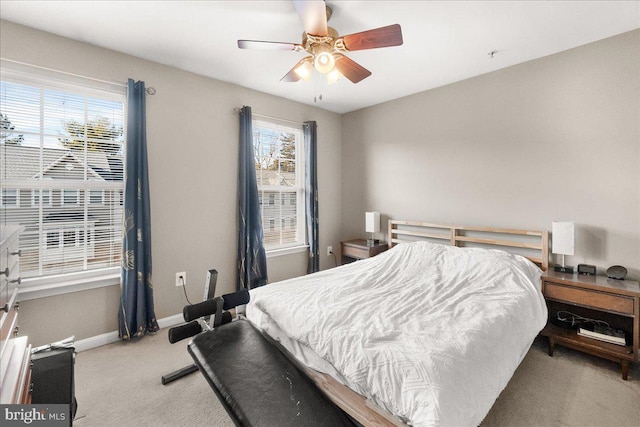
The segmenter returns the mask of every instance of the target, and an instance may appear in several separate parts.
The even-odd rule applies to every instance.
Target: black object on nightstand
[[[559,265],[555,265],[554,267],[554,271],[557,272],[567,274],[572,274],[574,273],[573,266],[567,266]]]
[[[624,280],[626,276],[628,270],[624,267],[619,265],[615,265],[608,268],[606,273],[609,278],[620,280]]]
[[[591,275],[596,275],[596,266],[592,265],[582,264],[577,265],[577,270],[578,274]]]

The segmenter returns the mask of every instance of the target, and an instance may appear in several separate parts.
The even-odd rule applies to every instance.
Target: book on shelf
[[[590,327],[580,327],[578,331],[578,335],[579,335],[619,345],[626,345],[625,335],[624,331],[611,328],[607,326],[599,325],[594,325]]]

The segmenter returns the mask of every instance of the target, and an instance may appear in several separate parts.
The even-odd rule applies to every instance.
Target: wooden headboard
[[[477,227],[446,225],[421,222],[393,220],[388,221],[388,243],[390,248],[398,243],[403,243],[421,240],[435,240],[441,243],[448,242],[454,246],[469,246],[511,248],[511,252],[519,253],[538,265],[545,271],[548,269],[549,257],[549,231],[538,231],[483,227]]]

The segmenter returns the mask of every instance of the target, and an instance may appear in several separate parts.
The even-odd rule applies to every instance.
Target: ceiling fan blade
[[[341,74],[348,78],[352,83],[357,83],[373,74],[368,70],[349,58],[343,55],[338,56],[336,59],[335,66]]]
[[[272,50],[295,50],[298,45],[293,43],[277,42],[254,40],[238,40],[237,44],[239,48],[244,49],[249,49]]]
[[[295,71],[296,68],[301,65],[304,60],[304,59],[298,62],[286,75],[281,78],[281,81],[286,82],[296,82],[300,80],[301,78]]]
[[[301,21],[305,32],[308,34],[316,36],[324,36],[328,35],[327,24],[326,6],[324,1],[312,1],[294,0],[293,2]]]
[[[402,32],[399,24],[395,24],[388,26],[366,31],[345,36],[343,36],[344,43],[347,50],[352,51],[369,49],[403,45]]]

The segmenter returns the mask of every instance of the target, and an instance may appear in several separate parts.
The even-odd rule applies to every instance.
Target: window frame
[[[254,116],[252,122],[253,127],[263,128],[275,130],[277,129],[296,134],[295,145],[295,163],[296,185],[293,191],[280,191],[277,185],[260,185],[258,178],[258,191],[261,201],[260,206],[263,228],[263,232],[271,228],[278,230],[282,233],[282,229],[278,228],[278,224],[282,224],[283,219],[294,218],[289,214],[285,214],[281,210],[290,206],[296,205],[295,221],[296,225],[296,242],[265,245],[266,258],[300,252],[308,250],[305,213],[306,209],[305,166],[304,133],[302,123],[294,127],[290,122],[284,123],[280,121]],[[264,206],[280,209],[279,221],[271,215],[265,218]],[[295,194],[296,204],[291,204],[286,200],[292,200]],[[270,190],[275,193],[267,192]]]
[[[3,82],[14,83],[40,88],[61,91],[66,91],[75,95],[119,102],[122,106],[123,122],[122,145],[123,169],[126,162],[126,119],[127,115],[126,84],[104,81],[29,65],[0,58],[0,68]],[[23,279],[19,292],[21,300],[29,300],[108,286],[119,285],[121,265],[86,270],[47,275]],[[62,187],[43,182],[36,187],[25,185],[19,185],[17,191],[19,200],[21,191],[31,191],[31,196],[27,208],[52,207],[54,203],[63,207],[74,205],[64,203]],[[49,193],[49,204],[41,205],[42,197],[35,206],[33,192],[41,189]],[[88,198],[89,190],[93,184],[77,190],[77,202],[74,206],[80,205],[80,190]],[[119,201],[124,202],[124,179],[121,188],[116,190],[109,187],[110,192],[122,194]],[[40,242],[46,245],[48,232],[42,228]],[[95,228],[90,224],[92,243],[95,242]],[[61,232],[58,236],[58,243],[62,244],[64,237]],[[75,245],[77,246],[79,235],[77,230],[75,236]]]

